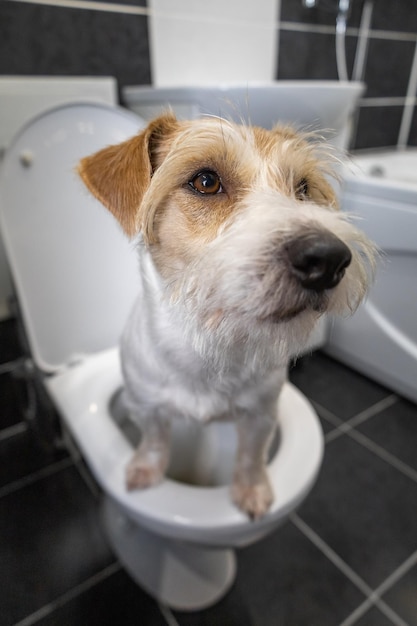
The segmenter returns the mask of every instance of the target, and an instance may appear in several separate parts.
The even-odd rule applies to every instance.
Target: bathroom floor
[[[319,352],[301,361],[291,372],[291,377],[315,405],[321,419],[326,439],[325,457],[319,478],[309,497],[289,522],[266,539],[238,552],[238,575],[234,587],[218,605],[195,614],[174,611],[159,605],[133,583],[112,554],[100,526],[98,489],[76,454],[43,445],[23,420],[21,407],[25,400],[21,384],[12,381],[8,365],[0,366],[0,626],[134,626],[362,626],[417,625],[417,407]],[[14,321],[0,322],[0,361],[9,364],[20,356]]]

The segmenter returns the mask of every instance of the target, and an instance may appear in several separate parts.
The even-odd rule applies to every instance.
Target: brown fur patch
[[[132,237],[141,229],[146,243],[155,245],[156,258],[163,264],[190,261],[196,248],[214,239],[219,231],[239,206],[244,195],[260,186],[268,186],[286,195],[303,199],[302,192],[308,190],[305,198],[321,204],[336,205],[335,195],[325,176],[328,171],[316,154],[314,146],[289,127],[277,127],[271,131],[232,124],[224,120],[210,118],[189,122],[180,122],[169,112],[152,121],[146,129],[131,139],[117,146],[111,146],[81,161],[79,168],[80,175],[93,194],[111,211],[127,234]],[[188,182],[202,170],[210,170],[220,175],[222,191],[216,195],[200,194],[191,188]]]
[[[82,159],[79,164],[78,171],[82,179],[91,192],[109,209],[119,222],[127,235],[132,236],[138,232],[143,215],[141,211],[141,205],[143,197],[149,187],[153,170],[159,158],[158,147],[163,136],[164,140],[174,129],[177,123],[174,116],[168,114],[156,119],[152,123],[136,136],[120,144],[108,147],[91,156]]]

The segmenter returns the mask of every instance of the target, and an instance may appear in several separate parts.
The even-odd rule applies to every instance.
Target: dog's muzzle
[[[292,274],[305,289],[319,292],[336,287],[342,279],[346,269],[350,264],[352,257],[351,250],[337,237],[328,231],[308,233],[287,243],[285,247],[290,265],[290,270]]]

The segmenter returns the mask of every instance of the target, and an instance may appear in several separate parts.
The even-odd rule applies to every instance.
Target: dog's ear
[[[132,237],[139,231],[146,220],[146,210],[141,203],[150,184],[153,171],[157,164],[160,147],[164,140],[173,133],[178,123],[173,113],[166,113],[152,121],[142,132],[130,139],[120,144],[107,147],[96,153],[81,160],[78,166],[78,172],[87,187],[117,219],[128,236]]]

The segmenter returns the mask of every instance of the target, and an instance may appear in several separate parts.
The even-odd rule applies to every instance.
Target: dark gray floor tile
[[[96,504],[76,470],[70,467],[10,494],[0,499],[0,588],[0,599],[2,626],[12,624],[37,610],[86,580],[114,561],[100,527]]]
[[[340,419],[345,420],[350,418],[386,397],[390,392],[386,389],[324,354],[316,351],[313,355],[302,358],[290,372],[290,380],[310,399],[320,404]]]
[[[355,626],[395,626],[395,624],[378,609],[375,607],[373,607],[364,614],[359,620],[355,622]]]
[[[67,457],[68,453],[64,450],[58,450],[42,445],[38,438],[29,430],[27,430],[0,442],[0,457],[2,461],[0,465],[0,487],[26,476],[62,459]]]
[[[15,425],[22,421],[23,417],[21,409],[18,402],[15,383],[12,379],[11,375],[7,373],[0,374],[0,431]]]
[[[234,587],[222,601],[212,608],[196,613],[174,613],[181,626],[291,626],[335,626],[346,617],[365,599],[355,586],[308,540],[292,524],[288,524],[264,540],[238,552],[238,575]]]
[[[363,423],[357,426],[357,430],[365,435],[405,463],[417,470],[417,405],[402,399]]]
[[[406,574],[383,596],[383,600],[391,607],[392,607],[401,618],[406,621],[409,626],[417,626],[417,564]]]
[[[161,613],[155,601],[139,588],[124,571],[118,571],[85,592],[81,594],[62,606],[54,610],[51,614],[37,622],[35,626],[136,626],[140,625],[147,626],[167,626],[166,622]]]
[[[15,320],[12,318],[0,322],[0,363],[3,363],[15,360],[21,356],[21,349],[19,345],[17,330]]]
[[[10,373],[0,374],[0,430],[14,425],[18,423],[22,420],[22,413],[18,401],[18,397],[16,385]],[[17,325],[14,319],[9,319],[0,322],[0,364],[13,363],[22,356],[22,352],[18,338]]]
[[[322,469],[316,485],[299,512],[301,518],[358,574],[372,587],[377,586],[417,549],[417,520],[415,514],[417,507],[417,484],[345,434],[327,445]]]

